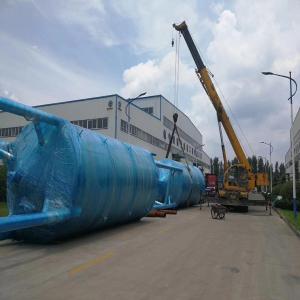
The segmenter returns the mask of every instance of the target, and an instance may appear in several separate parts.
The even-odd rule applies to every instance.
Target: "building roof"
[[[101,100],[110,97],[118,97],[125,101],[129,100],[127,99],[126,99],[118,94],[110,94],[108,95],[85,98],[65,101],[55,102],[32,106],[36,108],[42,107],[51,106],[70,103],[86,101],[93,100]],[[192,121],[189,116],[188,116],[181,110],[170,101],[166,99],[163,95],[159,94],[155,95],[153,95],[141,97],[142,98],[137,98],[137,102],[138,100],[142,100],[149,99],[159,97],[175,108],[176,110],[180,112],[187,118],[188,118],[191,123],[196,130],[202,135],[200,131],[195,125]],[[141,109],[141,108],[133,103],[130,105],[133,105]],[[0,111],[0,113],[1,113],[5,111]],[[133,99],[135,98],[130,98]]]

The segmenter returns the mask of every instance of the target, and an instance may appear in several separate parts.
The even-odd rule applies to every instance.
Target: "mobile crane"
[[[219,96],[212,81],[210,73],[204,64],[197,49],[188,29],[187,25],[184,20],[180,25],[173,24],[173,27],[182,34],[196,65],[196,74],[213,105],[216,111],[221,142],[222,153],[224,162],[224,177],[223,188],[219,190],[219,198],[222,204],[230,206],[238,206],[243,207],[248,211],[248,205],[265,205],[266,201],[262,194],[253,192],[257,186],[268,186],[268,178],[266,173],[260,173],[254,174],[251,166],[248,160],[236,134],[233,128]],[[224,143],[221,125],[222,125],[228,137],[239,163],[234,165],[229,166],[227,162],[227,158]]]

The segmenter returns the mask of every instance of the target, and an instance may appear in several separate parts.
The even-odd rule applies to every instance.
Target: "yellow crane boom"
[[[216,111],[218,120],[224,164],[224,169],[226,170],[224,178],[224,192],[236,192],[238,198],[248,198],[248,192],[252,191],[256,186],[256,179],[259,179],[261,185],[266,185],[267,179],[264,174],[259,174],[255,175],[236,134],[219,96],[212,81],[210,74],[203,62],[191,36],[186,23],[182,22],[180,25],[173,24],[173,27],[182,34],[184,38],[196,65],[196,73]],[[221,123],[224,129],[239,162],[239,164],[228,168],[226,154],[221,127]],[[235,176],[235,179],[231,179]]]

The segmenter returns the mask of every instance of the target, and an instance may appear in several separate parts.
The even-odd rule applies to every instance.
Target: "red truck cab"
[[[207,196],[215,197],[217,193],[218,187],[218,182],[217,175],[213,174],[206,174],[205,176],[205,180],[206,186],[205,191]]]

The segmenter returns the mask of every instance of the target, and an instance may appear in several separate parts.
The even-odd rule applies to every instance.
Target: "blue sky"
[[[162,94],[171,101],[174,101],[174,76],[175,54],[171,44],[172,35],[175,40],[179,39],[177,33],[172,30],[172,23],[185,20],[206,64],[214,75],[224,96],[223,100],[247,154],[267,155],[267,149],[258,143],[262,140],[273,141],[275,158],[282,161],[289,145],[289,128],[288,81],[273,77],[263,77],[259,72],[265,70],[285,74],[291,70],[295,79],[299,82],[300,52],[300,41],[298,31],[300,27],[300,2],[296,0],[284,1],[280,0],[252,1],[237,0],[227,1],[157,1],[136,1],[68,0],[64,1],[52,0],[1,0],[0,5],[0,94],[30,105],[69,100],[117,93],[125,97],[133,97],[144,91],[150,94]],[[203,134],[206,151],[211,155],[221,156],[215,111],[209,101],[195,75],[193,62],[182,37],[180,43],[179,90],[178,107],[186,112]],[[235,120],[237,120],[248,139],[250,147],[243,137]],[[299,106],[299,94],[295,99],[295,112]],[[229,157],[233,155],[227,142]]]

